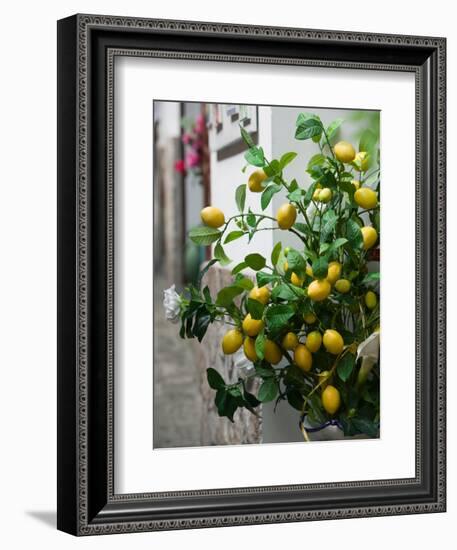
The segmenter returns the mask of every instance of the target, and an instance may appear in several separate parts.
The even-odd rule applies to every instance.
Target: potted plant
[[[227,384],[219,372],[212,368],[207,369],[208,384],[215,390],[215,401],[219,415],[228,417],[233,422],[236,409],[243,406],[255,414],[260,403],[285,401],[299,412],[300,427],[306,440],[316,437],[329,438],[329,430],[344,437],[357,436],[377,437],[379,431],[379,271],[373,269],[372,259],[376,260],[380,236],[380,198],[379,153],[376,134],[368,128],[362,133],[358,153],[351,143],[344,141],[333,142],[342,118],[325,127],[318,115],[303,112],[297,119],[295,133],[296,140],[311,140],[316,143],[316,154],[309,159],[306,169],[312,182],[305,188],[299,181],[284,179],[284,168],[296,159],[296,152],[287,152],[277,159],[267,159],[262,148],[254,144],[243,128],[241,134],[248,147],[244,158],[253,168],[247,183],[239,186],[234,193],[239,213],[227,219],[221,210],[211,205],[201,211],[202,225],[191,230],[189,236],[197,245],[213,245],[213,257],[202,270],[197,285],[191,285],[179,296],[171,288],[166,294],[168,318],[181,322],[180,337],[203,339],[209,324],[222,320],[228,327],[220,345],[224,354],[237,354],[238,363],[242,365],[237,383]],[[273,248],[268,258],[251,251],[241,263],[232,267],[233,282],[212,296],[208,288],[200,285],[204,274],[216,262],[225,267],[231,263],[224,250],[224,245],[238,239],[250,241],[258,231],[293,232],[300,246],[284,248],[280,240]],[[275,194],[284,190],[287,198],[272,217],[264,213]],[[258,213],[245,208],[246,193],[258,193],[260,198]],[[261,382],[256,396],[249,392],[247,380],[257,377]]]

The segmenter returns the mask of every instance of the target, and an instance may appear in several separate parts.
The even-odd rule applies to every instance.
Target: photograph
[[[57,235],[57,529],[78,536],[309,522],[317,535],[324,519],[330,530],[335,520],[406,515],[412,517],[446,511],[446,37],[421,26],[422,34],[390,33],[375,23],[352,30],[353,17],[334,18],[328,9],[329,23],[306,28],[296,14],[271,26],[258,23],[258,13],[234,23],[210,21],[205,10],[196,20],[125,15],[71,14],[58,20],[57,63]],[[360,540],[371,540],[367,530]]]
[[[380,315],[381,169],[381,111],[339,107],[213,104],[202,102],[153,100],[154,159],[153,170],[153,260],[154,317],[153,354],[153,444],[155,449],[182,447],[371,439],[382,438],[380,408],[382,374],[380,357],[381,319]]]

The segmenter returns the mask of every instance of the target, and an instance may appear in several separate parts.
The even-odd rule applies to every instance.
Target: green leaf
[[[263,272],[258,272],[256,275],[257,285],[259,288],[266,285],[279,279],[280,278],[276,275],[271,274]]]
[[[279,192],[281,189],[281,185],[280,185],[273,183],[266,187],[265,189],[262,193],[261,198],[261,206],[262,210],[265,210],[268,206],[274,194]]]
[[[353,219],[349,219],[346,223],[346,236],[350,245],[354,248],[359,249],[363,244],[363,239],[360,227]]]
[[[379,427],[379,423],[368,419],[355,417],[351,420],[354,426],[358,432],[368,435],[370,437],[374,438],[378,436]]]
[[[315,278],[319,279],[323,279],[327,276],[328,270],[328,261],[326,257],[320,257],[315,260],[312,265],[313,275]]]
[[[352,180],[342,179],[339,182],[339,186],[341,190],[348,193],[351,203],[353,202],[353,197],[356,190],[353,184],[352,185]]]
[[[228,395],[226,390],[221,388],[222,389],[217,390],[217,392],[215,398],[215,402],[218,412],[219,416],[224,416],[225,407],[227,396]]]
[[[336,212],[332,209],[327,209],[322,217],[322,223],[320,237],[320,242],[325,242],[333,231],[336,225],[338,218]]]
[[[238,264],[233,268],[231,273],[234,275],[238,274],[239,273],[244,269],[248,267],[248,265],[244,262],[242,262]]]
[[[243,397],[245,404],[246,407],[251,410],[259,405],[260,403],[259,401],[253,394],[249,393],[243,385]]]
[[[306,140],[315,137],[321,136],[323,129],[322,123],[318,117],[312,116],[308,118],[297,119],[297,125],[295,135],[295,139],[302,140]]]
[[[328,126],[326,131],[329,142],[336,133],[339,128],[344,121],[344,119],[342,118],[337,118]]]
[[[320,121],[320,118],[316,115],[311,113],[305,112],[298,114],[298,116],[296,122],[296,126],[297,126],[302,123],[306,120],[312,118],[310,119],[314,119]]]
[[[377,137],[375,133],[369,129],[365,129],[360,138],[359,145],[359,151],[363,151],[368,153],[372,153],[377,141]]]
[[[276,381],[274,378],[265,379],[259,389],[258,398],[262,403],[269,402],[275,399],[278,393],[278,389]]]
[[[226,244],[235,240],[241,237],[245,234],[245,232],[240,230],[236,230],[231,232],[227,235],[227,236],[224,241],[224,244]]]
[[[376,282],[380,280],[380,272],[372,272],[365,276],[363,280],[362,279],[362,284],[368,284],[366,283]]]
[[[246,184],[241,184],[243,185],[238,186],[235,192],[235,199],[239,212],[242,213],[244,212],[246,195]]]
[[[295,301],[299,299],[304,296],[305,292],[304,290],[298,287],[293,287],[293,288],[289,285],[285,284],[281,284],[274,287],[272,291],[271,295],[273,299],[280,299],[288,301]]]
[[[244,260],[248,267],[249,267],[255,271],[258,271],[264,268],[266,264],[266,260],[262,255],[255,253],[246,256]]]
[[[282,169],[289,164],[296,158],[297,154],[296,152],[290,152],[283,154],[280,159],[279,164],[281,168]]]
[[[326,159],[326,158],[323,154],[319,153],[314,155],[313,155],[308,162],[307,169],[308,173],[313,167],[317,166],[321,166],[325,163]]]
[[[342,238],[339,238],[334,241],[331,246],[333,251],[334,250],[335,250],[347,243],[349,241],[345,238],[341,237]]]
[[[270,179],[274,179],[273,178],[281,173],[281,168],[278,160],[274,159],[269,162],[269,163],[265,165],[263,170],[268,177]]]
[[[213,389],[217,390],[225,388],[225,382],[220,374],[213,368],[208,368],[207,371],[207,378],[209,386]]]
[[[247,162],[252,165],[259,167],[264,167],[265,163],[264,153],[262,148],[254,146],[249,149],[246,152],[244,156]]]
[[[251,227],[255,227],[256,223],[256,217],[254,213],[252,213],[249,209],[249,212],[247,216],[246,215],[246,220],[247,224]]]
[[[200,343],[207,331],[209,325],[211,321],[211,316],[205,306],[198,310],[195,320],[193,328],[193,334],[197,338]]]
[[[248,313],[250,313],[252,318],[256,320],[258,320],[262,319],[262,317],[265,307],[265,305],[258,301],[254,299],[248,298],[247,301],[246,305]]]
[[[290,182],[289,187],[289,189],[291,192],[296,190],[299,187],[297,182],[296,179],[294,179]]]
[[[313,182],[308,188],[305,194],[303,201],[303,205],[306,207],[309,205],[312,199],[314,192],[315,191],[317,186],[317,182]]]
[[[233,417],[238,407],[238,400],[227,392],[226,393],[226,397],[223,412],[224,413],[219,416],[224,416],[228,417],[231,421],[232,422],[234,422]]]
[[[325,253],[328,258],[339,248],[348,242],[349,241],[345,238],[339,238],[337,239],[331,243],[325,243],[321,244],[320,249],[320,254],[324,254]]]
[[[275,373],[274,368],[268,365],[269,366],[261,366],[257,364],[256,366],[255,364],[255,369],[256,375],[257,375],[263,379],[274,377],[275,377]]]
[[[346,353],[339,362],[337,368],[337,372],[340,379],[344,382],[348,380],[352,372],[355,365],[355,356],[351,353]]]
[[[255,350],[256,354],[260,360],[263,360],[264,356],[264,352],[265,342],[266,339],[264,334],[264,330],[262,329],[260,333],[257,336],[255,342]]]
[[[202,292],[203,292],[203,295],[207,304],[212,304],[211,294],[208,286],[205,286]]]
[[[266,322],[270,330],[276,330],[283,327],[287,324],[289,320],[295,313],[294,308],[289,305],[283,304],[275,304],[267,308],[265,315]]]
[[[288,193],[287,197],[290,201],[295,202],[300,202],[304,194],[304,190],[300,188],[299,188],[289,193]]]
[[[197,283],[197,288],[199,288],[201,287],[201,283],[204,276],[208,271],[211,267],[213,265],[218,261],[215,259],[211,259],[200,272],[198,276]]]
[[[221,233],[218,229],[205,226],[198,226],[191,229],[189,233],[189,238],[195,243],[199,245],[205,246],[210,244],[214,242],[220,238]]]
[[[224,288],[219,291],[216,298],[216,305],[223,307],[228,307],[233,301],[233,299],[245,290],[241,287],[232,285]]]
[[[326,415],[323,409],[321,399],[315,392],[308,400],[310,407],[308,410],[308,416],[311,423],[315,425],[319,425],[324,423],[327,419]]]
[[[271,261],[273,266],[277,265],[281,251],[282,247],[282,243],[280,242],[278,242],[274,247],[271,253]]]
[[[308,234],[309,230],[308,226],[305,224],[298,222],[294,224],[293,228],[304,234]]]
[[[286,397],[289,404],[295,409],[301,412],[303,410],[304,400],[302,396],[298,390],[294,389],[290,389],[287,393]]]
[[[254,284],[252,280],[248,278],[243,276],[242,274],[238,274],[235,280],[235,285],[241,287],[245,290],[251,290],[254,286]]]
[[[249,148],[255,147],[255,144],[250,134],[240,125],[240,129],[241,135],[243,140]]]
[[[306,261],[301,253],[294,249],[290,249],[287,256],[288,269],[294,271],[299,275],[305,271],[306,267]]]
[[[214,251],[214,256],[220,263],[223,266],[230,264],[232,260],[226,255],[224,250],[219,241],[215,246]]]
[[[295,365],[288,365],[284,370],[284,376],[283,380],[285,385],[289,387],[304,388],[304,378],[303,371]]]
[[[319,254],[322,255],[330,249],[331,245],[330,243],[322,243],[320,246],[319,250]]]

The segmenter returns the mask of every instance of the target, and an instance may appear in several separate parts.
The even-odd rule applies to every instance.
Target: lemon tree
[[[317,426],[331,419],[337,419],[345,435],[364,434],[375,437],[379,429],[379,362],[362,367],[362,358],[357,353],[379,329],[380,317],[379,272],[371,254],[380,244],[380,165],[377,133],[369,128],[362,133],[358,144],[337,140],[338,129],[345,122],[339,118],[326,127],[316,114],[302,112],[296,121],[295,136],[298,147],[303,140],[313,140],[317,151],[308,161],[302,182],[285,179],[284,168],[297,160],[297,152],[286,152],[278,159],[267,159],[261,146],[255,145],[242,127],[241,134],[247,146],[245,158],[250,171],[246,182],[233,190],[238,213],[228,218],[216,206],[206,206],[201,213],[202,225],[191,230],[189,236],[197,245],[213,247],[213,257],[205,266],[196,285],[189,285],[180,298],[181,337],[202,340],[210,324],[217,321],[228,325],[220,345],[224,355],[242,353],[253,368],[231,385],[213,368],[207,370],[208,383],[215,391],[215,403],[219,414],[233,421],[236,410],[242,406],[254,413],[262,402],[286,402]],[[292,232],[300,246],[284,248],[280,240],[267,257],[250,249],[242,261],[235,266],[224,250],[225,245],[238,239],[249,244],[257,231]],[[214,295],[200,283],[208,269],[217,263],[232,270],[232,282]],[[275,194],[281,192],[286,199],[272,216],[265,213]],[[246,209],[246,193],[254,193],[258,202],[258,209]],[[251,378],[260,379],[260,385],[256,396],[247,390]]]

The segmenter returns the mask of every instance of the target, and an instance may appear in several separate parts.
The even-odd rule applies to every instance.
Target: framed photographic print
[[[86,535],[445,511],[445,38],[401,36],[77,14],[58,22],[58,284],[58,528],[71,534]]]

